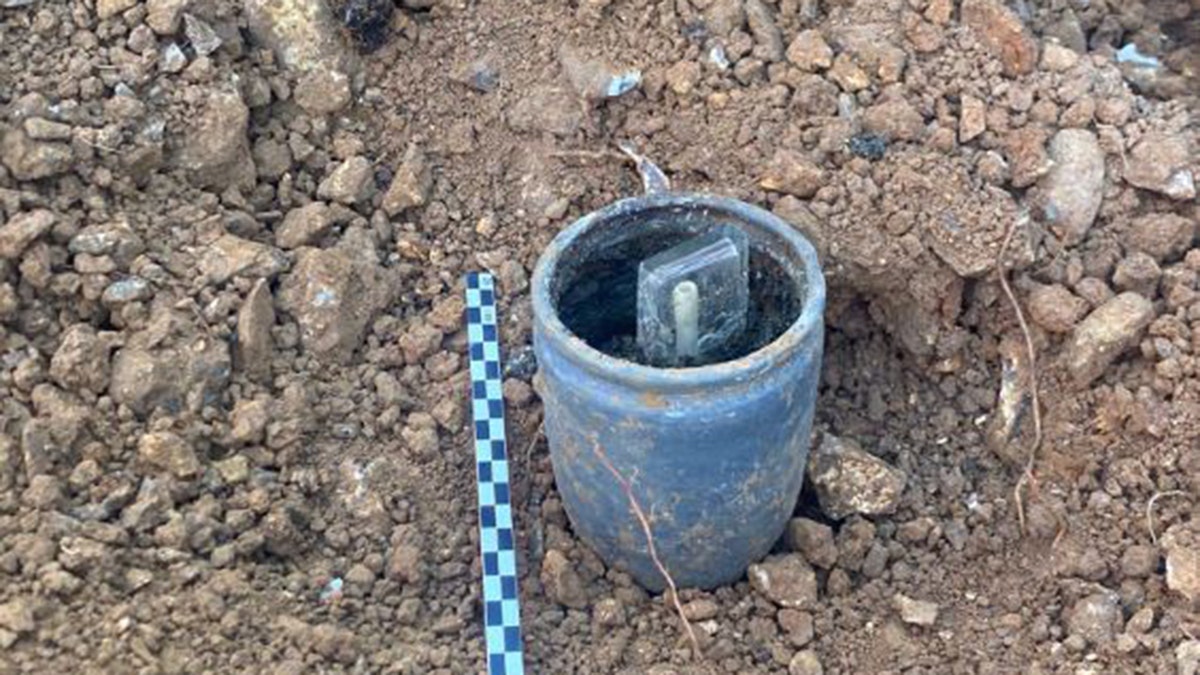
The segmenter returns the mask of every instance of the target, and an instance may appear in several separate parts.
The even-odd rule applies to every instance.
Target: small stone
[[[96,5],[96,9],[97,17],[101,20],[107,20],[132,8],[138,4],[138,0],[97,0]]]
[[[270,376],[274,347],[274,340],[271,332],[276,320],[274,302],[269,283],[266,279],[259,279],[247,296],[238,312],[237,319],[237,340],[235,348],[236,367],[252,377],[262,380]]]
[[[587,607],[588,601],[587,594],[581,579],[568,559],[560,551],[552,549],[547,552],[543,560],[541,575],[541,580],[548,596],[559,604],[575,609],[583,609]]]
[[[1074,329],[1075,325],[1085,316],[1090,308],[1087,302],[1060,284],[1038,285],[1030,294],[1028,304],[1031,321],[1051,333],[1067,333]]]
[[[152,432],[142,436],[138,445],[138,453],[141,460],[153,467],[167,471],[178,478],[187,479],[197,476],[202,470],[201,464],[189,442],[174,433],[168,432]]]
[[[663,72],[663,76],[669,88],[678,96],[686,96],[694,90],[701,78],[701,67],[695,60],[681,60]]]
[[[330,231],[337,221],[337,217],[325,202],[313,202],[289,211],[275,231],[275,244],[284,249],[292,249],[314,244]]]
[[[1137,344],[1143,331],[1155,317],[1154,304],[1138,293],[1126,292],[1114,297],[1093,311],[1077,326],[1066,350],[1066,362],[1068,369],[1079,386],[1086,386],[1096,379],[1123,353]]]
[[[833,63],[833,51],[819,31],[814,29],[809,29],[799,33],[789,46],[787,50],[787,57],[790,62],[806,72],[813,72],[831,67]]]
[[[27,135],[32,139],[42,141],[69,141],[72,136],[72,129],[70,125],[61,122],[57,122],[38,117],[24,119],[23,127]]]
[[[1079,53],[1068,47],[1049,41],[1044,45],[1041,60],[1041,68],[1053,72],[1064,72],[1074,67],[1078,62],[1080,57]]]
[[[390,304],[395,285],[390,272],[380,266],[369,234],[361,230],[350,230],[335,249],[302,249],[294,269],[283,279],[279,294],[279,306],[296,318],[301,330],[301,341],[306,351],[320,359],[343,362],[360,346],[367,328],[377,313]]]
[[[1141,635],[1148,634],[1154,625],[1155,617],[1155,611],[1153,607],[1142,607],[1126,622],[1125,631],[1132,635]]]
[[[114,282],[106,287],[101,297],[101,302],[105,305],[110,307],[123,305],[128,303],[145,301],[151,299],[154,295],[154,291],[148,281],[139,277],[131,277]]]
[[[17,260],[27,247],[51,229],[57,221],[57,216],[49,210],[41,209],[18,214],[9,219],[4,225],[0,226],[0,259]]]
[[[427,203],[432,185],[432,176],[425,155],[418,145],[409,146],[401,163],[398,167],[391,183],[382,200],[382,207],[389,216],[395,216],[407,209],[423,206]]]
[[[739,30],[745,26],[746,20],[744,5],[742,0],[714,0],[707,8],[704,13],[705,22],[714,35],[721,37],[727,36],[735,30]]]
[[[210,25],[190,13],[183,13],[185,35],[197,55],[202,57],[210,55],[221,46],[222,40]]]
[[[961,20],[971,29],[984,45],[1000,59],[1005,75],[1014,77],[1032,72],[1038,63],[1038,43],[1018,15],[998,0],[964,0],[961,7]]]
[[[236,91],[216,91],[210,95],[205,106],[196,123],[186,135],[180,157],[180,164],[191,173],[193,181],[200,187],[222,190],[232,186],[249,189],[254,184],[256,173],[248,142],[247,133],[249,110]]]
[[[959,143],[966,143],[976,138],[986,130],[987,126],[986,116],[987,110],[986,104],[981,100],[972,96],[964,95],[961,100],[961,106],[959,124]]]
[[[334,68],[347,71],[355,65],[348,43],[341,34],[344,29],[331,4],[322,0],[243,0],[241,10],[248,28],[256,43],[272,50],[285,68],[300,73],[308,73],[316,70]]]
[[[935,624],[939,613],[939,606],[932,602],[915,600],[903,594],[896,594],[893,598],[893,605],[899,613],[903,621],[910,624],[925,626],[931,626]]]
[[[768,7],[762,0],[743,0],[747,23],[756,43],[754,55],[768,62],[778,62],[783,60],[785,54],[783,37],[774,19],[774,11]]]
[[[1077,601],[1066,616],[1066,627],[1069,635],[1081,637],[1092,645],[1103,646],[1111,642],[1121,627],[1122,619],[1119,596],[1109,591],[1092,594]]]
[[[250,473],[250,464],[248,458],[243,455],[235,455],[214,463],[214,466],[218,473],[226,484],[233,485],[244,483],[249,479]]]
[[[386,573],[388,578],[404,583],[419,583],[423,580],[424,575],[421,549],[411,544],[401,544],[393,548],[388,558]]]
[[[613,628],[621,626],[625,624],[625,608],[621,601],[615,598],[606,598],[596,602],[593,608],[593,619],[596,625],[601,628]]]
[[[281,251],[270,246],[229,234],[222,236],[205,248],[199,262],[199,270],[211,284],[222,284],[235,277],[273,277],[286,267],[288,261]]]
[[[187,65],[187,58],[180,46],[172,42],[163,47],[160,57],[160,69],[164,72],[174,74],[182,72]]]
[[[297,104],[312,116],[323,116],[340,112],[351,103],[350,79],[340,71],[322,67],[307,73],[297,82],[294,92],[294,98]]]
[[[1136,292],[1145,297],[1155,297],[1159,281],[1162,275],[1161,269],[1152,257],[1144,253],[1135,251],[1120,261],[1117,265],[1113,275],[1113,282],[1118,290]]]
[[[1084,129],[1063,129],[1056,134],[1050,144],[1049,156],[1054,165],[1040,182],[1043,216],[1055,234],[1069,247],[1081,243],[1095,221],[1103,199],[1105,172],[1105,156],[1094,133]]]
[[[288,558],[298,554],[304,549],[305,540],[303,527],[307,524],[302,515],[297,509],[286,505],[275,507],[263,518],[260,529],[267,552],[282,558]]]
[[[866,130],[893,141],[915,141],[923,137],[926,131],[926,124],[923,116],[905,98],[896,98],[870,107],[863,113],[863,125]]]
[[[803,647],[811,642],[815,635],[814,619],[811,613],[790,609],[780,609],[776,619],[780,626],[787,635],[792,645],[797,648]]]
[[[1163,536],[1162,545],[1165,552],[1166,580],[1167,587],[1186,598],[1194,606],[1200,603],[1200,530],[1193,524],[1186,524],[1173,525]]]
[[[1152,213],[1135,219],[1130,223],[1125,241],[1127,249],[1143,252],[1160,262],[1165,260],[1178,258],[1191,249],[1196,236],[1197,226],[1196,220],[1171,213]]]
[[[719,613],[719,606],[712,599],[702,598],[685,603],[682,607],[684,616],[690,621],[705,621],[715,618]]]
[[[853,93],[866,88],[871,84],[870,79],[866,72],[857,64],[849,53],[843,52],[835,58],[832,66],[826,76],[846,92]]]
[[[791,150],[778,150],[759,183],[760,187],[769,191],[786,193],[801,198],[811,198],[826,182],[826,172],[805,155]]]
[[[1193,639],[1180,642],[1176,649],[1177,675],[1200,675],[1200,640]]]
[[[35,509],[48,511],[56,508],[61,502],[63,498],[63,490],[60,480],[52,475],[40,474],[31,478],[28,487],[22,495],[22,501]]]
[[[147,0],[146,6],[147,10],[145,22],[155,33],[165,36],[174,34],[179,30],[183,11],[191,0]]]
[[[1120,565],[1122,576],[1126,578],[1145,578],[1155,573],[1159,560],[1159,554],[1153,547],[1138,545],[1134,545],[1126,549],[1122,556]]]
[[[811,456],[808,466],[808,478],[815,488],[823,511],[831,518],[841,519],[852,514],[875,515],[890,513],[895,510],[906,484],[906,474],[865,451],[856,442],[827,434]]]
[[[62,143],[40,142],[34,141],[20,128],[11,128],[0,139],[0,159],[16,179],[26,181],[36,180],[61,174],[70,170],[74,157],[69,146]]]
[[[33,632],[36,627],[32,606],[30,601],[24,598],[15,598],[0,606],[0,628],[4,628],[19,635],[23,635]]]
[[[261,442],[269,419],[269,407],[267,401],[260,399],[241,399],[235,405],[231,415],[231,437],[234,442],[244,444],[252,444]]]
[[[793,518],[789,523],[785,532],[785,542],[791,549],[804,555],[805,559],[811,564],[826,570],[830,569],[836,564],[838,554],[832,530],[829,526],[806,518]]]
[[[762,563],[753,565],[749,568],[748,575],[752,587],[780,607],[794,609],[810,609],[816,605],[817,597],[817,584],[815,572],[799,553],[770,557]]]
[[[341,163],[318,187],[317,194],[319,198],[350,205],[369,199],[374,192],[375,186],[373,176],[374,172],[370,161],[360,156],[353,156]]]
[[[1008,132],[1004,139],[1005,154],[1011,167],[1011,182],[1014,187],[1021,188],[1030,186],[1049,173],[1053,163],[1046,149],[1047,131],[1036,125],[1030,125]]]
[[[788,665],[788,671],[789,675],[824,675],[823,667],[816,653],[812,650],[803,650],[798,652],[793,656]]]
[[[1190,165],[1194,157],[1190,144],[1186,136],[1151,133],[1141,139],[1129,153],[1124,177],[1127,182],[1137,187],[1163,194],[1175,200],[1187,201],[1195,198],[1196,192]]]

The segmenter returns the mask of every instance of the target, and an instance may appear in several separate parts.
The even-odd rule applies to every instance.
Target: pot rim
[[[759,207],[736,199],[703,193],[657,193],[620,200],[580,218],[557,234],[540,257],[533,274],[532,293],[534,319],[543,329],[534,333],[552,345],[555,351],[578,366],[606,380],[622,384],[671,392],[692,390],[746,380],[783,365],[784,361],[806,343],[813,332],[822,329],[826,289],[817,254],[812,244],[795,229],[777,216]],[[691,368],[659,368],[608,355],[589,345],[565,326],[559,316],[551,295],[551,280],[563,258],[584,234],[621,216],[665,208],[710,209],[731,215],[742,224],[766,232],[791,249],[791,256],[804,267],[805,295],[800,313],[792,324],[773,341],[755,351],[732,360]]]

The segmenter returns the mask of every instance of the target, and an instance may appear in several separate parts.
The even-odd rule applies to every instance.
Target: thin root
[[[1030,378],[1029,386],[1031,398],[1034,429],[1034,438],[1029,450],[1027,462],[1022,475],[1015,486],[1013,494],[1021,531],[1026,533],[1026,523],[1022,493],[1026,485],[1032,485],[1035,480],[1033,471],[1043,435],[1039,394],[1037,356],[1031,332],[1023,310],[1010,285],[1004,259],[1010,243],[1018,226],[1028,224],[1028,216],[1023,216],[1011,222],[997,255],[996,267],[1001,287],[1014,310],[1025,342],[1029,362]]]
[[[1153,514],[1153,510],[1156,503],[1160,498],[1167,497],[1187,497],[1189,494],[1181,490],[1170,490],[1172,491],[1159,492],[1155,493],[1149,500],[1146,507],[1146,520],[1148,529],[1152,542],[1157,545],[1158,541],[1155,529]]]
[[[650,524],[633,492],[632,485],[615,467],[599,444],[594,444],[594,451],[599,460],[618,482],[630,505],[631,510],[642,528],[647,544],[647,549],[653,563],[668,585],[672,601],[697,657],[701,656],[701,649],[693,628],[686,616],[679,598],[677,588],[672,576],[658,557]]]

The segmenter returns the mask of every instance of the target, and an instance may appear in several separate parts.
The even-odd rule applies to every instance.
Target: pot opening
[[[591,347],[610,356],[645,365],[650,365],[637,344],[637,299],[639,263],[692,238],[724,226],[735,226],[746,233],[749,246],[749,302],[745,332],[728,343],[707,365],[738,359],[762,348],[781,336],[801,315],[806,295],[804,262],[783,238],[764,226],[704,204],[632,208],[595,223],[563,250],[549,280],[551,302],[564,326]]]

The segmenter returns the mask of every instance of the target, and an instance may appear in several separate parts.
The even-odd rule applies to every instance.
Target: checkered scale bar
[[[470,355],[470,367],[478,491],[480,540],[482,558],[485,635],[489,675],[522,675],[524,671],[509,475],[506,447],[505,425],[494,285],[493,276],[485,273],[471,273],[467,276],[466,307]]]

